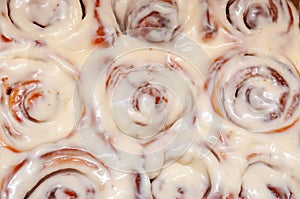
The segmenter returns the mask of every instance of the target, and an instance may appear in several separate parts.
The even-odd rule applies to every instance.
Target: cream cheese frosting
[[[0,0],[0,135],[0,199],[39,198],[105,198],[110,199],[133,198],[152,199],[219,198],[229,199],[272,198],[300,198],[300,152],[299,148],[300,118],[300,58],[299,1],[279,0],[187,0],[53,0]]]

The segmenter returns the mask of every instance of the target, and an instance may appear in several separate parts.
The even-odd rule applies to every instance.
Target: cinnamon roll
[[[299,33],[297,11],[294,5],[288,0],[256,1],[235,0],[217,1],[213,1],[201,0],[197,8],[197,14],[195,16],[198,20],[194,22],[195,26],[198,30],[198,32],[195,38],[205,45],[208,49],[213,48],[211,52],[213,56],[221,50],[228,51],[226,47],[231,46],[249,45],[255,47],[259,44],[259,48],[274,49],[285,53],[291,49],[297,48],[285,44],[289,43],[294,44],[291,40],[295,39]]]
[[[231,24],[234,29],[247,35],[257,33],[261,31],[266,31],[270,30],[275,33],[288,33],[295,24],[295,12],[293,4],[287,0],[271,0],[269,1],[265,0],[263,1],[229,0],[226,6],[226,14],[227,22]]]
[[[168,167],[164,168],[161,172],[159,176],[155,178],[152,182],[152,194],[154,199],[162,199],[166,198],[173,199],[178,198],[185,199],[207,198],[211,188],[209,175],[206,168],[203,164],[199,163],[195,163],[186,165],[183,165],[179,163],[174,163]]]
[[[1,183],[0,195],[2,199],[19,198],[111,198],[150,198],[149,195],[144,195],[143,191],[149,189],[142,186],[149,186],[149,182],[145,181],[147,177],[143,174],[134,173],[132,174],[124,174],[118,173],[110,169],[92,154],[84,150],[78,148],[62,147],[61,148],[45,149],[36,150],[31,153],[18,164],[11,168],[10,172],[6,174]]]
[[[118,38],[116,42],[117,46],[113,48],[94,52],[82,68],[80,76],[80,94],[83,99],[86,113],[83,119],[84,123],[80,125],[80,134],[84,144],[91,150],[107,159],[113,167],[126,170],[132,167],[142,168],[150,171],[158,169],[167,162],[179,157],[192,142],[199,125],[200,111],[201,103],[197,102],[197,98],[202,96],[200,89],[204,83],[201,71],[209,61],[205,54],[196,58],[189,57],[190,62],[178,55],[180,51],[181,55],[192,56],[188,53],[197,49],[192,46],[186,46],[185,52],[182,51],[181,44],[188,45],[185,39],[169,46],[156,47],[124,35]],[[204,65],[202,69],[199,64]],[[114,154],[109,156],[103,154]],[[205,92],[202,97],[205,98]]]
[[[189,199],[198,198],[223,199],[278,198],[289,199],[300,198],[298,188],[300,184],[300,73],[299,0],[95,0],[0,0],[0,199],[36,198],[88,198],[121,199],[125,198],[146,199]]]
[[[162,169],[160,173],[152,182],[152,194],[154,199],[167,198],[173,199],[178,198],[184,199],[187,198],[191,199],[196,198],[220,198],[229,199],[238,198],[239,191],[236,187],[236,185],[240,185],[241,180],[240,178],[241,168],[237,161],[229,160],[231,161],[219,161],[211,152],[201,159],[196,158],[187,163],[182,163],[179,161],[169,166]],[[232,165],[237,165],[233,169]]]
[[[28,42],[36,43],[38,45],[48,45],[65,55],[68,53],[78,53],[75,55],[71,54],[70,59],[74,60],[84,52],[88,52],[95,46],[100,46],[105,47],[112,44],[117,31],[112,9],[108,1],[92,0],[64,0],[42,1],[28,0],[30,1],[5,0],[1,0],[0,17],[0,29],[2,41],[6,42],[13,41],[21,43]]]
[[[27,46],[21,47],[19,48],[10,48],[4,51],[0,52],[0,80],[1,78],[0,86],[1,90],[0,99],[0,112],[1,116],[0,123],[0,139],[4,141],[6,147],[10,147],[16,150],[26,150],[37,146],[42,143],[55,141],[64,137],[71,133],[75,126],[73,115],[73,97],[76,75],[76,69],[61,58],[56,56],[45,49]]]
[[[212,93],[211,100],[215,110],[221,116],[226,118],[236,125],[245,129],[251,132],[261,132],[270,133],[281,132],[293,125],[299,120],[299,107],[300,89],[299,72],[294,64],[287,59],[273,56],[271,57],[262,53],[256,52],[239,52],[235,51],[217,59],[211,69],[211,73],[208,79],[208,83]]]
[[[298,189],[299,185],[299,181],[297,171],[298,167],[292,167],[296,164],[290,164],[292,159],[287,156],[285,157],[278,156],[276,153],[272,154],[253,153],[248,156],[249,165],[245,170],[242,176],[242,182],[239,197],[243,199],[258,198],[299,198],[299,193]],[[299,165],[298,161],[296,165]]]
[[[148,0],[144,1],[134,0],[127,1],[121,0],[115,0],[114,5],[114,11],[122,31],[126,34],[128,34],[134,37],[141,38],[147,41],[152,42],[165,42],[169,41],[174,37],[175,31],[179,28],[181,23],[179,13],[180,11],[177,4],[176,0]]]

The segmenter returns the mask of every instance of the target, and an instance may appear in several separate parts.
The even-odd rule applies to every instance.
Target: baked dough
[[[275,198],[300,198],[300,56],[299,1],[278,0],[57,0],[0,0],[0,199],[42,198],[100,198],[115,199],[134,198],[147,199],[222,198],[226,199]]]

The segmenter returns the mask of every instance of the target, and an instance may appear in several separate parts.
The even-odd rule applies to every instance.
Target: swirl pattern
[[[292,199],[300,198],[300,138],[300,57],[299,0],[105,0],[0,0],[0,199],[36,198],[87,198],[122,199],[126,198],[143,199],[236,199],[269,198]]]
[[[152,183],[152,190],[153,198],[157,199],[164,198],[183,198],[181,199],[190,198],[224,198],[229,199],[238,198],[239,191],[240,187],[236,186],[241,183],[239,177],[238,177],[241,172],[241,168],[231,168],[230,165],[234,164],[234,160],[229,160],[226,162],[220,162],[213,154],[209,154],[202,159],[194,159],[188,162],[184,162],[179,161],[166,168],[163,168],[159,176],[155,178]],[[233,170],[236,175],[232,176]],[[231,178],[231,182],[227,180]]]
[[[95,51],[82,69],[82,73],[80,85],[81,96],[85,96],[86,115],[92,121],[96,119],[96,126],[99,130],[93,130],[102,136],[101,142],[104,142],[102,138],[109,137],[107,141],[110,145],[110,150],[106,153],[112,153],[116,152],[121,158],[122,164],[115,165],[116,161],[111,163],[118,168],[122,165],[132,167],[141,167],[148,170],[154,170],[166,162],[178,157],[192,141],[198,128],[199,108],[200,104],[197,103],[196,98],[201,96],[200,89],[204,82],[200,71],[181,57],[170,52],[159,49],[150,48],[130,37],[126,36],[118,38],[118,47],[109,50],[104,54],[103,51]],[[88,147],[99,145],[93,142],[98,138],[90,140],[85,134],[83,129],[81,136],[84,142]],[[107,61],[107,57],[117,52],[120,56],[113,61]],[[126,47],[131,40],[130,46],[139,44],[135,47],[141,50],[127,51]],[[89,91],[95,89],[92,97]],[[210,59],[203,59],[203,64]],[[140,58],[134,61],[134,57]],[[147,164],[149,160],[153,164]],[[103,143],[101,146],[108,145]],[[145,57],[145,54],[150,55]]]
[[[0,135],[2,140],[9,146],[17,150],[24,150],[32,148],[42,143],[54,141],[64,137],[71,133],[75,126],[72,109],[73,105],[72,98],[75,87],[76,69],[71,66],[60,58],[50,54],[44,49],[37,49],[29,47],[25,47],[18,50],[11,49],[1,52],[0,57],[1,62],[0,66],[1,88],[1,100],[0,107],[1,117],[0,121],[1,125]],[[68,85],[61,88],[61,83]]]
[[[15,0],[1,0],[0,17],[0,29],[2,41],[6,43],[15,43],[30,42],[39,46],[48,46],[55,49],[66,56],[66,51],[71,54],[69,58],[73,60],[81,58],[81,56],[85,57],[85,53],[87,53],[95,46],[107,47],[113,44],[113,40],[117,33],[116,26],[113,15],[105,16],[104,7],[107,7],[108,1],[92,0],[65,0],[43,1],[37,1],[33,0],[20,2]]]
[[[138,38],[142,38],[150,42],[164,42],[169,41],[173,38],[175,31],[179,28],[180,24],[178,7],[176,1],[172,0],[151,0],[143,1],[134,0],[126,2],[117,1],[115,5],[115,12],[120,25],[121,26],[121,30],[128,34]],[[120,6],[126,6],[126,9],[125,13],[120,13]]]
[[[249,47],[255,47],[254,43],[260,44],[259,48],[269,47],[266,50],[273,48],[280,51],[286,52],[287,45],[284,45],[294,38],[296,38],[299,33],[297,12],[295,6],[288,0],[279,0],[271,1],[267,0],[259,1],[230,0],[224,1],[213,1],[201,0],[196,6],[200,12],[193,17],[198,18],[195,22],[198,26],[196,26],[199,32],[195,36],[196,39],[208,46],[208,48],[214,47],[213,54],[219,51],[214,48],[221,49],[225,47],[224,51],[228,51],[225,46],[231,46],[243,45]]]
[[[297,179],[297,174],[294,174],[294,172],[290,172],[291,175],[287,175],[286,168],[284,161],[278,161],[283,157],[277,157],[277,155],[264,154],[258,153],[253,153],[248,156],[249,165],[244,172],[242,178],[242,183],[241,190],[239,196],[241,198],[298,198],[299,196],[297,190],[296,190],[299,185],[299,181]],[[293,168],[292,164],[288,167]]]
[[[226,117],[235,124],[248,130],[254,132],[281,132],[299,120],[299,101],[300,93],[299,72],[292,63],[288,61],[282,62],[266,55],[262,55],[255,53],[243,53],[245,52],[231,56],[229,55],[216,60],[210,76],[208,80],[212,90],[212,96],[211,100],[213,104],[215,111],[224,117]]]
[[[252,2],[241,0],[236,1],[232,0],[228,0],[226,7],[226,13],[228,22],[232,24],[232,25],[236,30],[246,34],[252,34],[258,31],[269,29],[283,33],[290,31],[291,27],[294,23],[295,19],[292,11],[291,2],[283,0],[259,1],[250,1]]]
[[[141,185],[147,185],[142,182],[145,177],[141,174],[135,174],[121,175],[112,171],[88,152],[77,148],[73,148],[63,147],[46,151],[33,153],[18,164],[14,166],[1,184],[1,198],[9,199],[12,198],[107,198],[111,197],[118,198],[126,197],[130,198],[134,198],[138,189],[140,195],[144,194],[141,191],[146,189]],[[120,186],[118,185],[120,184],[127,183],[128,187]],[[131,183],[135,186],[130,187]]]

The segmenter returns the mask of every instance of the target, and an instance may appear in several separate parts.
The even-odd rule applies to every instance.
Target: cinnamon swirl
[[[2,199],[19,198],[107,198],[111,197],[116,198],[150,198],[144,191],[148,190],[149,182],[147,183],[147,177],[142,174],[124,174],[118,173],[110,169],[90,153],[82,149],[67,147],[53,148],[50,146],[48,150],[43,149],[31,152],[28,156],[21,160],[18,164],[11,168],[10,172],[6,175],[1,183],[0,195]]]
[[[146,42],[139,42],[134,38],[125,35],[119,37],[114,48],[93,52],[81,70],[81,81],[79,85],[86,112],[83,120],[90,123],[83,123],[84,127],[80,129],[80,134],[84,144],[93,151],[103,151],[98,155],[107,159],[113,167],[127,170],[132,167],[142,168],[151,171],[159,168],[166,163],[180,156],[193,140],[198,128],[201,113],[200,109],[201,103],[197,102],[197,98],[203,97],[203,100],[210,99],[200,90],[204,83],[201,71],[206,67],[210,60],[204,55],[196,58],[191,56],[196,48],[191,44],[184,53],[180,45],[187,41],[185,37],[177,41],[176,45],[163,46],[166,50],[149,46]],[[191,64],[184,57],[178,56],[177,52],[187,56],[194,63],[201,63],[203,67]],[[134,46],[137,50],[132,51],[127,49]],[[115,154],[107,156],[102,154]],[[167,50],[173,48],[173,52]],[[118,57],[112,60],[111,57]],[[99,150],[96,146],[100,146]]]
[[[175,0],[149,0],[143,1],[133,0],[129,1],[115,0],[115,7],[114,11],[122,31],[127,34],[131,35],[134,37],[141,38],[147,41],[152,42],[165,42],[170,41],[174,37],[175,31],[179,28],[180,24],[179,13],[179,9],[177,4]],[[125,12],[120,8],[125,6]]]
[[[284,131],[289,127],[299,120],[299,104],[300,90],[299,71],[293,63],[286,59],[277,59],[264,54],[247,52],[238,52],[234,51],[233,54],[228,54],[216,60],[214,65],[211,69],[211,74],[208,79],[209,85],[212,92],[211,100],[213,104],[215,111],[222,116],[227,118],[236,125],[252,132],[266,132],[271,133]]]
[[[1,115],[0,124],[1,125],[0,136],[6,145],[17,150],[27,150],[46,142],[51,142],[62,138],[68,135],[74,130],[75,124],[73,114],[73,96],[75,85],[76,73],[76,68],[54,54],[52,54],[46,49],[27,46],[18,46],[21,48],[10,48],[0,52],[0,62],[1,94],[0,111]]]
[[[54,49],[71,60],[79,61],[79,65],[85,57],[88,52],[96,46],[107,47],[113,44],[114,37],[116,37],[117,32],[115,20],[112,11],[110,16],[105,10],[109,10],[109,2],[97,0],[69,0],[39,1],[31,0],[27,1],[5,0],[1,0],[0,17],[0,29],[2,42],[16,42],[20,43],[29,42],[42,46],[46,45]]]

